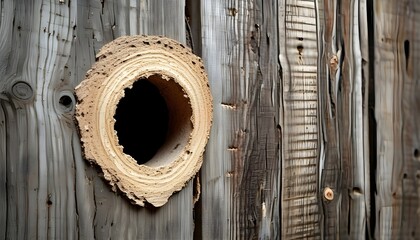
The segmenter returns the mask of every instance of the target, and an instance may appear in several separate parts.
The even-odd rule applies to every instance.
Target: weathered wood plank
[[[193,189],[191,183],[183,190],[171,198],[168,204],[159,209],[141,208],[131,205],[127,199],[111,191],[103,181],[98,171],[83,160],[78,136],[72,119],[74,99],[72,93],[75,86],[83,79],[86,72],[95,60],[95,53],[106,43],[121,35],[144,34],[162,34],[185,43],[184,1],[55,1],[51,2],[39,1],[5,1],[1,3],[0,50],[0,89],[1,94],[0,129],[0,167],[5,173],[0,180],[0,188],[8,192],[0,198],[1,218],[0,236],[15,239],[35,238],[44,239],[170,239],[191,239],[193,234]],[[10,93],[11,85],[18,80],[30,83],[34,92],[33,98],[23,101]],[[61,96],[67,96],[72,100],[67,107],[60,102]]]
[[[224,101],[231,93],[229,73],[229,57],[233,49],[227,45],[234,42],[228,40],[228,35],[230,30],[226,23],[235,20],[231,14],[237,10],[232,6],[235,11],[229,11],[226,1],[201,1],[202,43],[202,57],[209,76],[209,83],[212,90],[213,100],[213,112],[214,120],[208,144],[206,149],[205,158],[201,172],[202,182],[201,212],[202,216],[202,233],[200,237],[204,239],[228,239],[232,237],[231,227],[235,220],[231,219],[230,214],[232,210],[232,201],[230,197],[232,192],[232,178],[227,174],[233,170],[232,165],[231,154],[228,150],[233,138],[234,131],[231,125],[232,117],[232,113],[235,109],[235,105],[232,102]]]
[[[376,219],[377,225],[375,236],[382,239],[416,239],[419,235],[419,201],[418,188],[420,163],[419,165],[418,150],[420,145],[419,138],[420,134],[418,120],[418,111],[420,107],[419,90],[419,76],[420,70],[416,65],[419,60],[419,50],[418,46],[420,36],[418,30],[420,5],[419,1],[374,1],[375,35],[375,115],[377,123],[377,147],[376,151],[377,163],[376,187],[377,191],[376,206]]]
[[[95,170],[88,168],[86,173],[90,179],[89,189],[94,192],[80,197],[91,195],[96,210],[93,217],[94,235],[96,239],[166,239],[170,238],[181,239],[191,239],[194,227],[193,216],[193,189],[191,183],[179,193],[174,195],[166,205],[158,209],[139,208],[132,205],[124,198],[111,192],[108,185],[104,183]],[[86,68],[73,80],[77,83],[83,79],[84,74],[94,61],[94,56],[101,46],[119,36],[141,34],[164,35],[185,43],[185,32],[184,5],[183,1],[103,1],[89,1],[87,7],[82,0],[79,9],[84,11],[82,19],[76,28],[78,41],[75,47],[80,54],[90,53],[82,64]],[[74,66],[80,66],[79,59],[72,59]],[[93,218],[90,213],[88,219]]]
[[[202,54],[209,76],[210,85],[213,90],[214,108],[213,130],[207,148],[206,158],[202,171],[202,239],[224,239],[253,238],[274,239],[280,237],[279,198],[280,187],[279,152],[280,131],[277,127],[279,123],[279,93],[280,81],[278,59],[276,1],[201,1],[202,20]]]
[[[7,127],[3,104],[0,104],[0,159],[2,159],[0,162],[0,190],[3,194],[0,195],[0,236],[6,238],[7,234],[6,229],[7,231],[7,200],[8,196],[7,185],[7,162],[3,159],[7,159],[7,134],[6,136],[7,131]]]
[[[315,5],[315,1],[305,1],[292,0],[279,2],[279,26],[280,62],[282,69],[282,97],[283,101],[282,130],[282,159],[283,157],[281,206],[282,222],[282,238],[291,239],[306,238],[317,239],[321,237],[319,200],[318,199],[318,168],[307,168],[302,165],[317,166],[319,153],[318,90],[317,84],[318,80],[317,74],[318,64],[317,21]],[[296,141],[297,136],[300,140]]]
[[[341,53],[337,51],[336,40],[337,8],[335,1],[330,1],[318,1],[318,14],[320,22],[318,26],[319,38],[323,40],[323,44],[319,44],[319,49],[322,54],[320,59],[319,78],[320,121],[322,122],[320,132],[321,136],[320,147],[321,151],[320,156],[320,175],[321,179],[320,186],[320,191],[324,191],[324,189],[329,188],[333,190],[337,196],[331,201],[323,198],[322,205],[324,218],[322,224],[322,234],[325,239],[335,239],[338,237],[339,223],[338,201],[340,192],[341,168],[341,164],[339,158],[339,154],[337,138],[336,114],[337,94],[338,89],[337,76],[339,73],[338,59]]]

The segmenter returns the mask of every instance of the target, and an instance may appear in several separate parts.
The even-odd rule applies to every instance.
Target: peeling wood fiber
[[[76,87],[77,100],[76,113],[85,158],[99,166],[103,172],[105,178],[113,187],[117,186],[127,197],[140,206],[144,206],[146,202],[158,207],[166,203],[171,195],[182,188],[198,171],[202,164],[202,157],[209,134],[212,118],[212,102],[206,73],[200,59],[182,44],[168,38],[155,36],[128,36],[119,38],[105,45],[96,56],[98,60],[86,75],[86,79]],[[114,117],[118,103],[124,95],[124,90],[131,87],[137,81],[149,81],[158,88],[169,109],[169,131],[163,144],[155,155],[147,163],[139,165],[133,157],[123,152],[124,146],[119,144],[117,133],[114,127],[115,121]],[[135,107],[131,111],[135,114],[140,114]]]

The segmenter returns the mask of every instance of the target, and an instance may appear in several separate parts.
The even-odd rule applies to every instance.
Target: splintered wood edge
[[[85,79],[76,88],[76,94],[78,102],[76,106],[76,120],[78,125],[85,158],[89,161],[98,165],[102,170],[105,178],[109,183],[114,191],[118,189],[137,205],[143,206],[147,202],[157,207],[165,204],[173,193],[181,190],[186,184],[198,171],[202,164],[203,154],[209,135],[212,119],[212,102],[207,75],[204,69],[201,59],[193,54],[190,49],[171,39],[158,36],[123,36],[105,45],[97,55],[97,61],[88,72]],[[182,89],[191,109],[191,132],[181,139],[183,148],[176,154],[167,151],[161,152],[159,158],[155,163],[140,165],[130,156],[123,153],[123,148],[118,143],[117,133],[114,129],[115,120],[114,116],[118,102],[124,95],[124,89],[132,87],[133,83],[141,78],[146,78],[157,74],[161,79],[176,82]]]

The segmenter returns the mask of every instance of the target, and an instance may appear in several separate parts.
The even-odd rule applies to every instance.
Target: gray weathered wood
[[[420,167],[419,158],[420,135],[419,120],[420,99],[418,93],[420,89],[419,78],[420,69],[418,65],[419,61],[419,30],[420,17],[418,13],[420,9],[420,1],[375,1],[374,5],[375,15],[375,78],[375,117],[377,125],[377,146],[376,150],[377,162],[376,189],[377,193],[376,204],[376,236],[381,239],[417,239],[420,235],[418,224],[419,220],[419,171]]]
[[[416,239],[420,234],[419,222],[420,200],[420,132],[418,117],[420,111],[419,46],[420,1],[412,0],[236,0],[232,1],[160,0],[62,0],[46,1],[2,0],[0,7],[0,193],[0,236],[6,239],[221,239]],[[74,89],[95,61],[95,55],[103,45],[121,35],[161,34],[185,43],[204,59],[214,99],[214,115],[213,126],[199,180],[192,181],[161,208],[143,208],[132,205],[125,197],[111,191],[102,178],[100,170],[83,159],[79,139],[73,120]],[[334,194],[331,201],[324,197],[324,189],[331,189]],[[59,102],[62,96],[68,96],[72,103],[66,106]],[[201,189],[200,201],[194,204]]]
[[[321,233],[320,225],[318,185],[319,130],[318,115],[318,91],[317,62],[318,58],[317,39],[317,22],[315,5],[314,1],[287,0],[283,3],[279,2],[280,62],[283,74],[282,79],[283,120],[281,125],[282,129],[283,156],[282,167],[282,237],[287,239],[304,238],[319,239]]]
[[[159,209],[141,208],[133,205],[117,193],[112,192],[102,179],[99,172],[83,160],[78,137],[72,118],[73,110],[63,108],[58,101],[63,93],[74,99],[72,93],[75,86],[83,79],[86,72],[95,61],[95,53],[106,43],[121,35],[148,34],[161,34],[185,42],[184,1],[66,1],[62,4],[58,1],[2,1],[2,16],[0,30],[0,64],[1,86],[0,134],[1,142],[0,149],[1,163],[0,189],[4,193],[0,199],[0,235],[12,239],[36,238],[41,239],[167,239],[191,239],[194,227],[193,218],[193,189],[191,183],[179,193],[172,197],[170,203]],[[32,100],[22,101],[10,94],[10,86],[17,80],[29,83],[33,89],[35,94]]]
[[[321,160],[321,191],[328,187],[333,189],[335,193],[334,200],[330,201],[323,199],[323,213],[325,217],[323,225],[323,237],[330,239],[342,238],[363,239],[366,235],[370,206],[370,189],[369,169],[370,165],[369,158],[369,120],[368,101],[370,97],[365,89],[368,89],[369,69],[369,62],[368,39],[373,36],[368,36],[367,11],[367,1],[319,1],[320,20],[319,29],[320,37],[326,41],[320,47],[323,53],[320,62],[320,99],[323,140],[323,151]]]
[[[207,239],[229,239],[256,238],[275,239],[280,237],[279,224],[280,226],[279,209],[280,175],[279,153],[280,147],[279,112],[280,100],[277,94],[280,88],[278,52],[277,4],[273,1],[266,2],[260,1],[201,1],[203,34],[202,54],[208,73],[214,99],[214,116],[213,127],[202,172],[202,238]]]

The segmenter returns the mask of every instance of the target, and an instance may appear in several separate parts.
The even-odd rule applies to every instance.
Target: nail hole
[[[301,53],[302,53],[302,52],[304,48],[302,45],[298,45],[297,48],[298,52]]]
[[[404,49],[406,61],[406,68],[408,68],[408,63],[410,55],[410,44],[409,40],[405,40],[404,43]]]
[[[71,107],[72,103],[72,101],[71,97],[70,97],[66,95],[62,96],[59,100],[59,103],[65,107],[67,108]]]
[[[405,179],[408,177],[407,173],[404,173],[403,176],[404,180]]]
[[[414,157],[418,159],[419,157],[420,159],[420,153],[418,149],[415,149],[414,152]]]
[[[360,188],[358,187],[354,187],[353,189],[353,193],[356,194],[362,194],[362,192]]]

